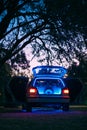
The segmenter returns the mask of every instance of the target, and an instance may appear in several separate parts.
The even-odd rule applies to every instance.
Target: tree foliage
[[[76,62],[73,62],[72,66],[69,68],[69,76],[74,78],[78,78],[82,80],[84,84],[87,82],[87,76],[86,78],[87,72],[87,68],[86,70],[87,66],[87,59],[82,60],[82,58],[80,62],[78,66]]]
[[[78,1],[72,0],[54,0],[56,1],[50,0],[0,0],[0,67],[9,59],[13,57],[15,55],[26,46],[30,43],[33,48],[33,51],[34,55],[39,56],[44,54],[45,52],[46,56],[46,59],[48,62],[53,60],[55,56],[56,56],[57,61],[60,57],[61,60],[65,56],[67,60],[71,60],[72,59],[72,55],[75,56],[79,56],[84,54],[83,50],[85,50],[87,43],[86,45],[87,39],[86,34],[87,26],[86,22],[87,12],[87,1],[85,0],[76,0]],[[55,53],[56,55],[54,55],[54,51]]]
[[[30,66],[30,64],[29,66],[30,62],[27,58],[24,51],[23,50],[21,51],[17,54],[10,59],[12,60],[9,60],[9,63],[11,67],[13,74],[14,75],[27,76],[31,75],[30,74],[30,68],[29,70]],[[26,70],[27,70],[27,71],[26,72]]]

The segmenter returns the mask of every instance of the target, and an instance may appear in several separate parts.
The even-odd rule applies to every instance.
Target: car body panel
[[[62,103],[69,103],[70,99],[69,101],[69,96],[62,96],[64,97],[56,96],[50,96],[50,97],[46,95],[45,94],[43,98],[43,96],[28,98],[27,102],[28,101],[30,103],[41,103],[41,104],[46,103],[50,104],[49,103],[53,104],[57,103],[55,104]],[[33,104],[33,105],[34,105],[35,104]]]

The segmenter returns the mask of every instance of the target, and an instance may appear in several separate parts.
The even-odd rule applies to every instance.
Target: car
[[[26,110],[30,112],[32,111],[32,107],[49,107],[60,108],[64,111],[68,111],[69,109],[70,96],[69,95],[69,90],[65,84],[63,80],[64,77],[67,72],[67,69],[63,68],[65,67],[55,66],[37,66],[32,69],[33,75],[33,77],[31,81],[28,85],[26,91]]]

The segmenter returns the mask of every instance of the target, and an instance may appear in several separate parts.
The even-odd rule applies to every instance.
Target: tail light
[[[64,88],[62,91],[62,94],[65,95],[69,95],[69,89],[68,88]]]
[[[38,93],[37,88],[33,87],[29,87],[27,90],[27,94],[31,97],[34,97],[38,95]]]

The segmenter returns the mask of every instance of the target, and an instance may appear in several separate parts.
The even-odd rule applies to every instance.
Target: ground
[[[71,106],[69,112],[64,112],[61,110],[56,110],[49,108],[51,109],[46,108],[42,109],[43,108],[34,108],[32,113],[23,112],[19,107],[19,109],[11,108],[13,109],[8,108],[7,110],[2,108],[0,108],[4,110],[1,110],[0,115],[0,130],[32,130],[86,130],[87,128],[87,106]]]

